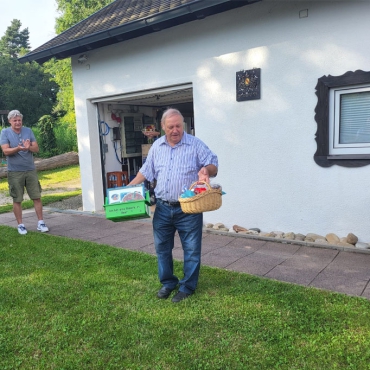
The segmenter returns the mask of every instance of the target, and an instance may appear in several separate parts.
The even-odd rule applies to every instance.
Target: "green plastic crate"
[[[130,220],[140,218],[146,218],[150,217],[150,196],[148,190],[145,194],[147,199],[143,200],[133,201],[112,204],[108,204],[108,198],[105,198],[105,202],[104,209],[105,207],[106,218],[112,221],[116,222]]]

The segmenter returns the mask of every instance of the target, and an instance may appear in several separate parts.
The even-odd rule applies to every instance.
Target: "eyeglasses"
[[[22,143],[22,137],[20,132],[18,135],[19,139],[19,143]]]

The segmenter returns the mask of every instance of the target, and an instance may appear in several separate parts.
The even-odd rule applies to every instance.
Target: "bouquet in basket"
[[[211,185],[203,181],[197,181],[192,184],[189,189],[184,189],[184,190],[179,199],[180,204],[183,212],[186,213],[199,213],[216,210],[220,208],[222,204],[221,196],[226,193],[222,192],[222,187],[218,184],[213,184]]]

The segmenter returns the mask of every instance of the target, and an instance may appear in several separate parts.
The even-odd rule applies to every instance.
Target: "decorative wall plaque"
[[[236,72],[236,99],[238,102],[242,101],[260,99],[260,95],[261,69],[259,68],[255,68],[253,69]]]

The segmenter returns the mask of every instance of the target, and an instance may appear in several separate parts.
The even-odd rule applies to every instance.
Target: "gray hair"
[[[180,111],[174,108],[168,108],[163,114],[161,120],[161,124],[164,125],[167,118],[168,118],[175,115],[178,115],[183,118],[182,119],[184,122],[184,118],[180,112]]]
[[[8,115],[8,120],[13,118],[17,116],[21,116],[19,117],[23,118],[23,116],[20,112],[20,111],[17,110],[13,110],[9,112]]]

